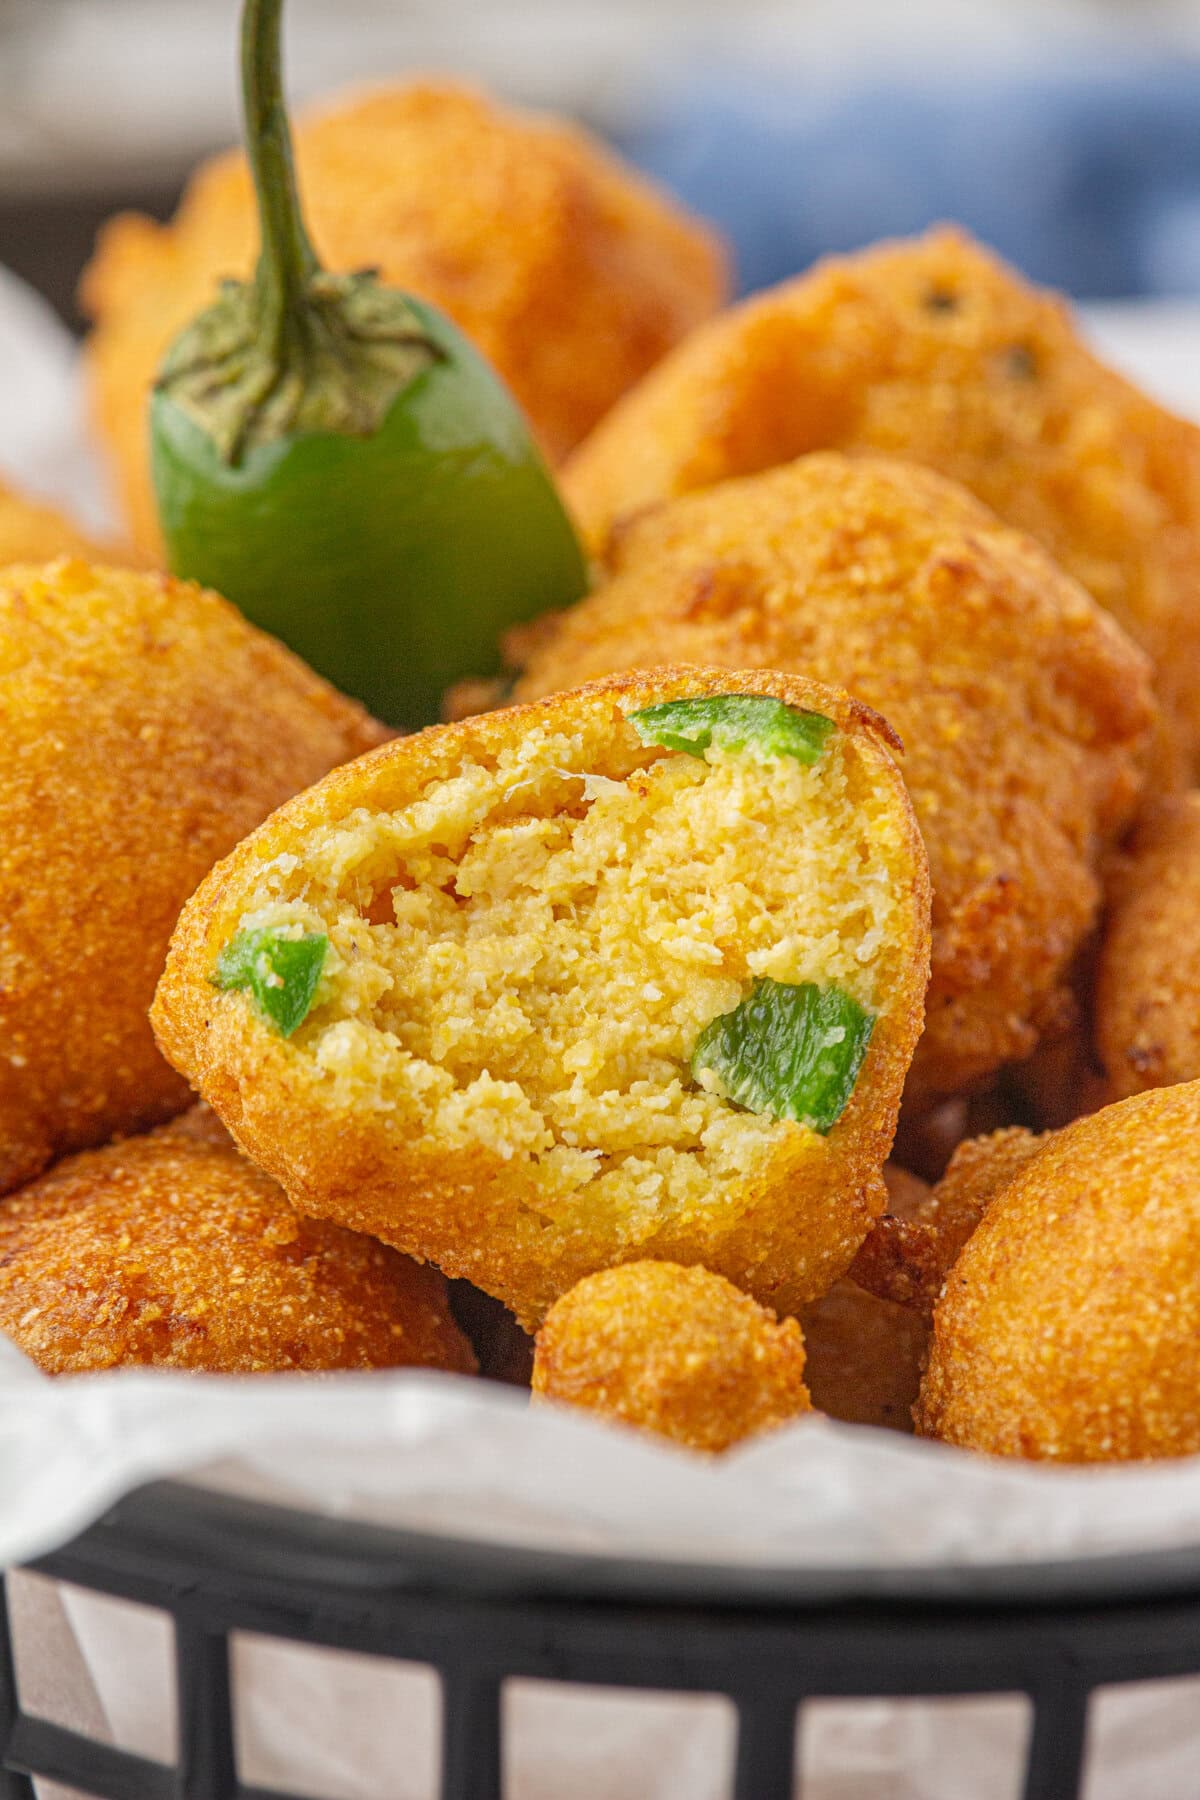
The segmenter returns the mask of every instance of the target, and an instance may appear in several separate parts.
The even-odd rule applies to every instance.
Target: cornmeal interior
[[[301,856],[281,855],[268,865],[238,925],[326,932],[331,945],[312,1011],[291,1042],[333,1088],[335,1102],[422,1119],[425,1139],[452,1149],[483,1146],[502,1159],[525,1158],[537,1205],[548,1217],[598,1206],[655,1213],[701,1200],[722,1177],[744,1178],[781,1135],[809,1129],[736,1109],[712,1076],[699,1088],[687,1064],[703,1027],[743,999],[755,977],[838,984],[868,1008],[884,1010],[905,931],[895,875],[902,832],[894,791],[841,731],[830,738],[817,764],[710,751],[705,759],[643,746],[632,729],[609,717],[569,731],[549,725],[427,787],[395,812],[359,811],[305,836]]]

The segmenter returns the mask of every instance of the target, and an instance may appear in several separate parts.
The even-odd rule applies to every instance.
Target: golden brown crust
[[[929,1205],[935,1218],[946,1220],[953,1231],[958,1220],[969,1221],[969,1226],[962,1240],[963,1245],[995,1197],[1053,1135],[1038,1136],[1021,1127],[1008,1127],[963,1143],[958,1146],[943,1177],[930,1192]]]
[[[154,1025],[164,1052],[196,1085],[255,1161],[275,1175],[301,1209],[368,1231],[499,1296],[530,1326],[580,1277],[608,1264],[645,1257],[706,1265],[783,1312],[826,1288],[844,1269],[886,1198],[880,1176],[894,1130],[900,1090],[922,1019],[928,894],[924,854],[882,723],[864,706],[799,676],[739,673],[735,691],[773,696],[833,718],[888,823],[888,872],[903,928],[886,947],[887,993],[852,1099],[826,1137],[796,1125],[771,1136],[771,1153],[740,1181],[727,1181],[667,1214],[616,1219],[550,1205],[531,1184],[530,1160],[471,1141],[454,1149],[426,1135],[423,1116],[352,1104],[319,1075],[311,1057],[267,1030],[241,995],[217,993],[209,978],[218,953],[236,931],[262,869],[281,854],[303,858],[313,834],[352,814],[396,811],[425,792],[429,784],[496,761],[536,731],[598,732],[598,742],[624,747],[633,739],[625,712],[664,699],[731,691],[727,672],[670,669],[600,682],[569,695],[440,727],[385,746],[290,802],[213,871],[183,913],[153,1009]]]
[[[800,1327],[793,1318],[780,1321],[726,1281],[701,1267],[683,1267],[663,1262],[636,1262],[589,1276],[574,1287],[552,1307],[537,1336],[532,1389],[537,1398],[584,1408],[700,1452],[718,1453],[747,1438],[781,1426],[811,1408],[804,1380],[805,1349]]]
[[[726,258],[716,235],[581,131],[553,119],[511,113],[465,87],[416,83],[351,97],[301,118],[296,135],[297,161],[316,249],[334,270],[380,267],[384,279],[444,308],[503,375],[553,458],[566,454],[617,399],[679,339],[719,307],[727,291]],[[137,544],[153,553],[160,541],[144,439],[145,400],[159,359],[180,329],[213,298],[218,277],[249,274],[256,246],[254,205],[243,157],[230,153],[200,166],[171,224],[123,213],[105,227],[82,287],[82,304],[96,322],[87,353],[94,415],[119,473],[125,512]]]
[[[42,568],[13,567],[0,574],[0,1038],[0,1193],[38,1173],[54,1156],[152,1125],[188,1104],[188,1090],[155,1049],[146,1014],[179,908],[214,861],[288,795],[379,739],[379,727],[218,598],[187,584],[65,560]]]
[[[986,1214],[959,1257],[934,1315],[934,1337],[918,1410],[918,1428],[927,1435],[994,1454],[1076,1462],[1104,1462],[1192,1454],[1200,1444],[1200,1082],[1132,1097],[1040,1140],[1014,1133],[958,1154],[950,1174],[977,1202],[991,1196]]]
[[[1043,1020],[1056,1021],[1069,996],[1070,960],[1098,912],[1098,849],[1126,825],[1138,795],[1153,717],[1143,656],[1031,540],[1000,525],[972,496],[931,472],[889,461],[824,454],[678,500],[630,522],[609,547],[606,583],[541,638],[516,689],[522,699],[615,670],[664,662],[793,669],[846,687],[886,716],[904,741],[904,772],[928,849],[934,893],[934,951],[926,1030],[914,1066],[909,1099],[920,1109],[1032,1051]]]
[[[1119,873],[1106,922],[1098,970],[1095,1012],[1096,1041],[1113,1094],[1119,1096],[1200,1078],[1200,794],[1194,793],[1160,802],[1141,819],[1128,859]]]
[[[697,331],[607,417],[567,467],[567,494],[590,537],[600,546],[614,524],[652,503],[824,448],[900,455],[961,481],[1008,522],[1035,536],[1148,651],[1158,666],[1161,697],[1178,739],[1172,748],[1185,761],[1200,749],[1200,610],[1193,601],[1200,565],[1200,431],[1168,413],[1092,357],[1079,340],[1070,313],[1056,297],[1035,289],[959,231],[940,229],[916,240],[880,244],[851,257],[827,259],[811,272],[752,298]]]
[[[296,1215],[278,1186],[241,1156],[212,1116],[178,1122],[146,1137],[71,1157],[0,1205],[0,1327],[45,1373],[60,1374],[141,1365],[232,1374],[414,1366],[470,1372],[475,1360],[449,1313],[444,1278],[366,1237]]]

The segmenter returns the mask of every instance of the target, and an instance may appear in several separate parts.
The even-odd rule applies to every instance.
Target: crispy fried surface
[[[16,566],[0,573],[0,1143],[0,1193],[37,1174],[54,1156],[152,1125],[188,1104],[188,1090],[157,1053],[146,1015],[179,908],[209,868],[280,801],[380,737],[373,722],[215,596],[187,584],[65,560],[40,568]]]
[[[957,1221],[965,1219],[970,1222],[960,1249],[996,1196],[1054,1134],[1037,1135],[1021,1127],[1009,1127],[963,1143],[957,1148],[943,1177],[932,1190],[927,1203],[934,1217],[948,1220],[953,1231]]]
[[[922,1433],[995,1454],[1076,1462],[1118,1461],[1196,1453],[1200,1446],[1200,1083],[1195,1082],[1126,1099],[1041,1140],[1014,1133],[957,1154],[949,1177],[991,1205],[954,1267],[934,1316],[934,1337],[917,1413]]]
[[[778,1427],[811,1408],[804,1379],[805,1345],[796,1320],[776,1321],[775,1315],[705,1268],[650,1261],[633,1263],[586,1277],[554,1305],[537,1336],[532,1387],[536,1397],[585,1408],[701,1452],[718,1453],[747,1438]]]
[[[911,1410],[919,1389],[922,1361],[929,1334],[927,1321],[918,1312],[867,1292],[848,1276],[835,1283],[829,1292],[803,1308],[800,1316],[806,1351],[805,1376],[814,1409],[845,1422],[866,1424],[908,1433],[913,1429]],[[890,1216],[906,1220],[918,1217],[931,1200],[927,1184],[891,1162],[884,1170]]]
[[[81,530],[55,508],[0,485],[0,567],[13,563],[39,563],[66,555],[87,558],[100,557],[103,553],[86,539]]]
[[[1089,355],[1061,301],[1032,287],[959,231],[941,229],[918,239],[878,245],[851,257],[825,260],[809,273],[748,300],[693,335],[609,416],[575,456],[566,473],[569,498],[594,543],[602,543],[613,524],[651,503],[825,448],[898,454],[962,482],[1009,523],[1033,534],[1153,656],[1178,758],[1194,761],[1200,746],[1200,612],[1193,600],[1200,569],[1200,431],[1168,413]]]
[[[1138,792],[1152,717],[1145,658],[1030,539],[1004,528],[970,495],[929,471],[881,460],[823,454],[684,498],[631,522],[609,546],[606,584],[535,639],[517,695],[531,698],[613,670],[664,662],[792,669],[844,686],[884,714],[903,740],[905,775],[927,846],[934,889],[933,973],[910,1095],[916,1106],[954,1093],[1034,1049],[1043,1018],[1055,1021],[1066,999],[1070,960],[1098,911],[1097,850],[1127,822]]]
[[[880,1176],[921,1015],[927,955],[925,858],[882,722],[841,695],[795,676],[660,670],[404,738],[331,777],[281,811],[216,869],[183,913],[153,1013],[160,1042],[258,1162],[281,1180],[298,1207],[369,1231],[497,1295],[529,1326],[584,1273],[638,1258],[704,1263],[784,1310],[824,1290],[843,1270],[884,1201]],[[740,1109],[688,1076],[687,1062],[702,1027],[741,999],[755,976],[840,982],[879,1015],[849,1106],[828,1134]],[[662,699],[728,692],[768,694],[837,722],[817,764],[710,753],[707,761],[642,745],[625,715]],[[324,931],[332,948],[312,1012],[286,1043],[268,1029],[245,994],[216,992],[209,979],[220,950],[247,923]]]
[[[419,1366],[467,1372],[475,1367],[469,1347],[449,1315],[444,1278],[366,1237],[296,1215],[278,1186],[241,1156],[214,1119],[190,1119],[143,1137],[69,1158],[0,1205],[0,1328],[47,1374],[75,1373],[138,1364],[225,1373]]]
[[[352,96],[301,120],[295,139],[300,181],[318,254],[336,271],[378,266],[386,280],[446,309],[502,374],[554,459],[569,451],[616,400],[680,338],[719,307],[728,289],[724,253],[714,234],[584,133],[559,121],[510,112],[462,86],[420,83]],[[213,298],[219,277],[248,275],[258,246],[252,192],[242,156],[230,154],[205,163],[194,176],[174,221],[162,227],[144,216],[124,213],[106,225],[82,285],[82,304],[96,322],[87,353],[94,417],[115,464],[129,526],[138,545],[153,554],[160,542],[144,439],[147,393],[161,356],[182,327]]]
[[[1095,1013],[1096,1041],[1113,1094],[1122,1095],[1200,1078],[1200,793],[1162,801],[1141,820],[1129,857],[1116,882],[1099,961]]]

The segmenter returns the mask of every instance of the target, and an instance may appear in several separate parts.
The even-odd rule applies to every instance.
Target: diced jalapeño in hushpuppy
[[[730,694],[673,700],[631,712],[630,719],[642,742],[702,758],[712,745],[731,754],[748,750],[768,758],[789,756],[805,764],[815,764],[835,727],[833,721],[819,713],[800,709],[768,696]]]
[[[310,1010],[328,951],[328,938],[323,934],[288,935],[272,929],[241,929],[220,953],[212,980],[220,990],[249,990],[259,1007],[281,1036],[288,1038],[300,1027]]]
[[[691,1058],[692,1075],[704,1085],[704,1074],[716,1077],[727,1099],[751,1111],[803,1123],[824,1135],[835,1125],[849,1101],[872,1034],[876,1016],[837,986],[821,987],[812,982],[790,984],[763,977],[755,982],[750,994],[731,1011],[716,1017],[702,1032]]]
[[[395,740],[289,802],[212,874],[182,922],[156,1007],[157,1028],[253,1157],[277,1176],[302,1209],[349,1224],[486,1288],[531,1326],[585,1272],[645,1258],[711,1268],[784,1313],[820,1294],[845,1270],[884,1201],[881,1173],[920,1019],[928,963],[929,899],[924,852],[884,722],[835,689],[775,673],[657,669]],[[313,968],[282,1022],[291,963],[312,942]],[[672,753],[661,731],[705,753]]]

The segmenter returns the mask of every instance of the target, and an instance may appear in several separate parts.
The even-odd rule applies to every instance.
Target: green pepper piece
[[[642,742],[703,758],[712,744],[733,754],[751,748],[768,757],[788,756],[808,765],[817,762],[827,739],[835,729],[834,722],[819,713],[794,708],[773,697],[729,694],[663,702],[633,712],[628,716]]]
[[[572,525],[522,415],[498,377],[448,320],[429,305],[381,285],[372,271],[337,276],[321,269],[307,237],[297,196],[280,68],[280,0],[244,0],[242,54],[247,146],[258,199],[262,244],[254,279],[223,284],[217,300],[175,341],[161,368],[150,411],[152,468],[171,569],[216,588],[335,683],[393,724],[416,727],[437,718],[442,690],[458,680],[499,673],[498,637],[510,624],[575,601],[587,587],[585,563]]]
[[[309,1013],[326,958],[329,938],[319,932],[293,938],[271,929],[240,930],[220,953],[212,980],[220,990],[249,990],[262,1011],[284,1039],[292,1035]]]
[[[815,983],[787,984],[762,977],[735,1009],[714,1019],[699,1036],[690,1062],[693,1076],[705,1069],[717,1074],[730,1100],[752,1111],[804,1123],[823,1135],[838,1121],[851,1095],[875,1025],[875,1016],[837,986],[819,987]]]

